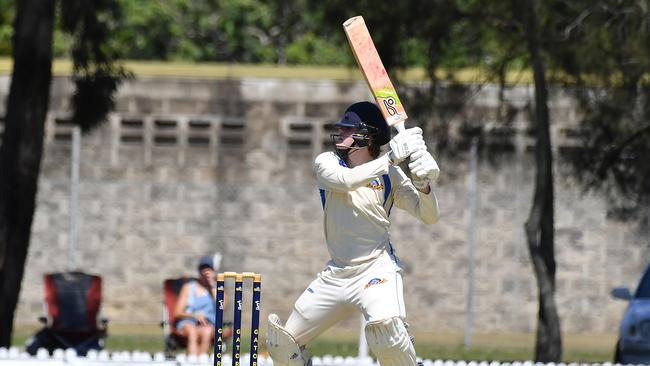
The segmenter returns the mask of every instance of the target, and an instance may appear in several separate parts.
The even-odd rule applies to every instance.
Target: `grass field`
[[[202,63],[143,61],[124,61],[124,66],[138,77],[181,77],[211,79],[252,77],[261,78],[312,80],[361,80],[363,77],[356,67],[334,66],[289,66],[250,64]],[[486,76],[474,68],[453,71],[454,79],[464,83],[479,83],[485,81]],[[425,70],[421,68],[413,68],[405,70],[393,70],[392,73],[401,80],[415,82],[428,80]],[[72,62],[67,59],[56,59],[53,64],[52,70],[54,75],[61,76],[69,76],[72,72]],[[508,83],[530,83],[533,75],[527,71],[522,72],[518,71],[507,74]],[[5,57],[0,57],[0,75],[10,74],[12,69],[12,59]],[[440,70],[435,73],[441,79],[445,79],[448,74],[445,70]]]
[[[356,66],[316,66],[294,65],[216,63],[202,63],[124,60],[122,64],[137,77],[162,77],[216,79],[263,78],[308,80],[332,80],[336,81],[353,80],[361,80],[362,76]],[[469,84],[482,84],[488,82],[498,82],[495,78],[479,68],[472,67],[462,69],[448,70],[436,69],[436,77],[441,80],[453,80],[460,83]],[[390,74],[401,81],[412,82],[425,82],[429,80],[425,68],[415,67],[404,70],[400,69],[391,70]],[[534,78],[530,69],[506,71],[505,82],[510,85],[521,84],[532,84]],[[53,61],[52,70],[54,76],[68,76],[72,74],[72,62],[68,59],[57,59]],[[550,80],[562,84],[575,82],[574,78],[568,77],[567,75],[549,70],[547,74]],[[12,73],[13,61],[8,57],[0,57],[0,75],[8,75]],[[588,84],[601,85],[603,81],[586,74],[582,79]],[[620,82],[620,75],[612,75],[611,81],[615,83]],[[650,83],[650,73],[646,73],[643,77],[645,83]]]
[[[463,335],[459,333],[415,333],[415,342],[418,356],[429,359],[470,360],[497,360],[502,361],[529,360],[533,359],[534,334],[476,334],[473,338],[472,347],[466,350],[463,345]],[[109,336],[107,340],[107,350],[137,350],[155,353],[163,351],[162,329],[155,325],[131,325],[109,324]],[[599,363],[612,361],[615,335],[565,335],[563,339],[564,345],[563,362],[576,362]],[[328,354],[345,356],[357,354],[358,340],[358,331],[345,329],[332,329],[316,340],[310,346],[311,354],[320,356]],[[23,347],[25,340],[35,332],[38,327],[34,326],[18,326],[14,333],[13,344],[18,347]],[[243,344],[245,350],[249,343],[245,338]]]

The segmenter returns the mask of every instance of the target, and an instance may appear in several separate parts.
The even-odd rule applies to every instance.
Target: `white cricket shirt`
[[[325,152],[316,157],[314,165],[324,211],[324,227],[325,237],[329,252],[334,263],[339,266],[357,265],[379,257],[384,250],[392,254],[393,249],[389,240],[390,216],[393,205],[408,212],[428,225],[437,222],[439,215],[438,204],[433,190],[428,194],[421,193],[414,187],[411,181],[399,167],[391,165],[386,154],[372,161],[353,168],[348,168],[334,152]]]

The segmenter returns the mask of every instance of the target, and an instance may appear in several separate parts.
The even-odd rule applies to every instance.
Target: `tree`
[[[10,347],[13,327],[13,320],[24,272],[24,266],[29,247],[31,227],[34,211],[43,145],[44,126],[48,107],[51,76],[53,32],[56,2],[43,0],[26,0],[18,2],[14,27],[13,48],[14,67],[8,101],[4,135],[0,149],[0,330],[0,347]],[[130,75],[122,68],[114,65],[115,55],[105,46],[113,19],[119,15],[119,8],[113,0],[60,0],[62,28],[71,33],[75,41],[72,51],[76,89],[73,99],[73,122],[87,130],[101,122],[113,105],[113,95],[121,79]]]
[[[41,160],[45,118],[47,113],[51,75],[52,49],[52,37],[54,17],[54,3],[50,1],[26,0],[18,3],[13,46],[14,69],[12,76],[3,141],[0,151],[0,326],[0,347],[10,347],[14,313],[20,291],[35,205],[38,175]]]
[[[554,207],[553,158],[551,149],[550,130],[550,121],[547,103],[548,97],[544,64],[541,53],[539,17],[539,6],[536,0],[527,0],[524,4],[523,15],[526,43],[533,67],[535,94],[535,115],[534,122],[536,134],[535,161],[536,168],[535,189],[532,207],[525,225],[525,229],[528,246],[538,286],[538,323],[535,353],[535,362],[561,362],[562,348],[559,318],[555,301],[555,277],[556,267],[554,249]]]
[[[547,28],[554,26],[554,18],[547,7],[548,3],[543,6],[537,0],[513,1],[494,3],[489,6],[477,4],[466,9],[467,19],[472,19],[482,32],[479,37],[483,42],[469,44],[470,49],[467,53],[484,56],[483,64],[504,89],[506,70],[532,68],[533,76],[534,97],[532,123],[535,133],[535,178],[531,209],[524,225],[528,248],[537,284],[538,294],[538,313],[535,350],[535,362],[560,362],[562,357],[562,342],[560,321],[555,300],[555,276],[556,272],[554,232],[554,195],[552,146],[550,136],[550,120],[548,108],[548,93],[546,69],[546,52],[543,34],[547,34]],[[495,40],[498,47],[485,47],[480,44],[493,44]],[[503,110],[499,112],[498,118],[504,118]]]
[[[650,149],[650,84],[648,77],[650,66],[650,9],[646,1],[611,1],[607,0],[589,1],[560,1],[561,11],[570,19],[564,27],[559,28],[557,38],[563,40],[552,51],[551,55],[556,67],[570,77],[573,82],[572,86],[584,112],[579,136],[580,148],[574,149],[568,154],[574,174],[586,189],[604,193],[611,205],[610,216],[626,220],[637,220],[641,229],[647,231],[650,226],[650,167],[644,158]]]
[[[536,155],[537,174],[534,201],[526,226],[527,237],[539,287],[540,305],[536,359],[543,361],[558,361],[561,354],[560,326],[553,299],[555,267],[552,232],[553,221],[550,141],[547,136],[548,116],[545,104],[545,80],[563,84],[569,90],[574,90],[583,112],[578,145],[566,154],[572,166],[574,175],[586,190],[603,191],[611,204],[610,215],[622,219],[637,219],[645,233],[650,229],[650,187],[647,183],[650,176],[650,168],[643,158],[650,150],[650,85],[647,78],[650,67],[650,10],[646,1],[622,1],[608,0],[590,1],[558,0],[539,3],[535,0],[522,3],[528,9],[518,17],[507,16],[512,19],[523,19],[529,58],[533,66],[535,87]],[[552,72],[550,76],[544,76],[544,68],[538,65],[545,60]]]

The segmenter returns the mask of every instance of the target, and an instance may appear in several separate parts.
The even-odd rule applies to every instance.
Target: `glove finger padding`
[[[432,158],[428,152],[424,151],[418,151],[410,156],[411,161],[408,165],[411,172],[414,172],[425,168],[431,164]]]
[[[417,127],[411,127],[413,128],[406,129],[399,134],[403,134],[402,133],[409,135],[409,134],[414,135],[418,134],[421,135],[423,134],[423,130],[421,128]]]
[[[408,138],[410,139],[406,140],[406,144],[408,144],[408,149],[407,156],[409,156],[415,152],[421,150],[425,150],[426,146],[424,141],[421,136],[417,135],[411,137],[414,137],[412,138]]]
[[[400,143],[406,140],[413,139],[422,139],[422,131],[420,128],[416,127],[415,128],[407,129],[399,133],[390,140],[395,142]]]
[[[416,161],[429,152],[426,149],[426,144],[423,149],[421,149],[417,150],[410,155],[411,162],[409,165],[409,167]]]
[[[426,170],[424,168],[420,167],[417,168],[412,170],[411,171],[412,175],[420,179],[426,179],[427,175],[428,175]]]
[[[390,156],[393,163],[397,164],[407,158],[416,151],[426,149],[426,146],[421,134],[422,132],[418,127],[406,130],[400,133],[389,142],[391,150]]]
[[[437,180],[439,173],[439,168],[435,160],[430,153],[426,152],[422,154],[418,154],[419,156],[417,159],[413,160],[413,153],[412,157],[412,161],[409,165],[412,175],[413,175],[421,179],[427,179],[432,182],[434,182]]]

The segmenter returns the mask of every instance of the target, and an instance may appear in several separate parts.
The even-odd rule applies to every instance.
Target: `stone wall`
[[[103,312],[116,323],[159,323],[163,279],[193,273],[198,256],[218,252],[224,256],[221,270],[254,271],[263,273],[263,316],[274,311],[286,318],[294,301],[328,259],[321,228],[322,211],[311,167],[312,157],[323,149],[328,137],[328,125],[349,102],[370,97],[363,82],[349,82],[248,79],[238,80],[152,79],[132,81],[121,87],[116,110],[105,125],[83,138],[79,206],[79,234],[74,256],[75,268],[104,276]],[[478,207],[474,295],[476,331],[531,332],[536,328],[537,292],[522,228],[530,206],[534,173],[531,156],[526,152],[532,141],[522,132],[511,138],[518,148],[494,161],[481,154],[478,172]],[[637,234],[634,226],[607,220],[607,206],[598,196],[581,194],[579,188],[561,173],[556,176],[556,213],[557,301],[564,331],[575,333],[614,333],[626,304],[609,298],[611,286],[634,286],[648,259],[647,239]],[[442,213],[441,222],[428,227],[394,209],[393,240],[406,268],[404,277],[408,318],[415,330],[462,331],[465,319],[468,220],[467,154],[439,162],[443,173],[436,190]],[[57,78],[53,84],[51,109],[32,240],[17,315],[17,323],[33,323],[41,311],[43,273],[64,270],[68,267],[70,135],[66,109],[70,86],[68,79]],[[489,121],[496,107],[496,88],[481,88],[455,118]],[[577,113],[570,99],[559,89],[552,93],[553,132],[558,141],[564,128],[573,124]],[[531,91],[526,87],[517,87],[506,93],[510,104],[519,109],[512,125],[525,132]],[[0,98],[8,92],[8,79],[0,76]]]

